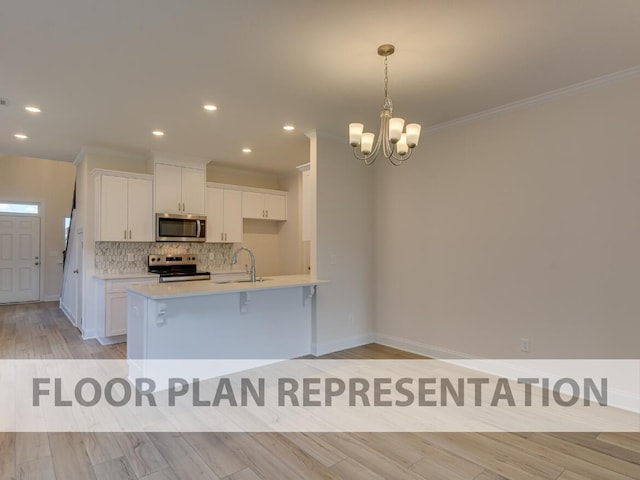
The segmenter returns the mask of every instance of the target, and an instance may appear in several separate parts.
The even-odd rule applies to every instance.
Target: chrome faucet
[[[231,265],[237,264],[237,254],[242,250],[246,251],[250,255],[251,263],[251,282],[256,282],[255,259],[253,252],[249,248],[245,247],[239,247],[233,254],[231,260]]]

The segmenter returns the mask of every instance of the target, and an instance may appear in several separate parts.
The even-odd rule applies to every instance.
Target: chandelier
[[[364,127],[363,123],[350,123],[349,128],[349,139],[355,157],[368,165],[373,163],[381,150],[386,158],[390,160],[392,164],[397,166],[401,164],[411,156],[413,149],[417,146],[421,129],[421,125],[415,123],[406,125],[406,129],[403,133],[405,120],[401,118],[392,118],[392,103],[388,93],[388,57],[394,53],[395,47],[389,44],[385,44],[378,47],[378,55],[384,56],[384,91],[385,97],[382,111],[380,115],[380,130],[376,140],[374,133],[363,133]]]

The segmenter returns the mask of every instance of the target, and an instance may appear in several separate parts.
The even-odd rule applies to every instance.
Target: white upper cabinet
[[[182,191],[183,213],[200,214],[205,214],[205,199],[206,177],[206,171],[188,167],[182,167],[182,172],[181,181]]]
[[[95,177],[97,197],[96,208],[97,224],[96,241],[129,241],[148,242],[153,241],[152,179],[147,176],[128,177],[124,175],[99,174]]]
[[[208,187],[206,195],[207,237],[207,242],[214,243],[238,243],[242,242],[243,227],[242,220],[242,192],[237,190],[213,187]]]
[[[158,213],[181,213],[182,205],[182,192],[181,173],[182,167],[172,165],[160,164],[156,164],[155,169],[155,211]]]
[[[99,184],[100,192],[99,203],[97,206],[97,215],[99,218],[98,226],[99,230],[96,238],[100,241],[126,241],[128,230],[128,219],[127,215],[128,211],[128,179],[124,177],[101,175],[95,180]]]
[[[195,214],[202,215],[205,211],[205,195],[206,173],[205,169],[194,168],[160,163],[155,163],[155,213]]]
[[[242,192],[242,216],[245,218],[258,218],[262,219],[266,217],[265,216],[264,195],[263,193],[249,192]]]
[[[135,178],[128,178],[128,207],[129,241],[145,242],[154,241],[154,224],[153,205],[152,201],[153,195],[153,183],[151,179],[146,180]]]
[[[265,204],[266,218],[272,220],[286,220],[287,216],[286,207],[286,195],[280,195],[270,194],[266,193],[265,196]]]
[[[274,220],[286,220],[286,194],[261,193],[249,191],[244,191],[242,194],[242,214],[243,218]]]

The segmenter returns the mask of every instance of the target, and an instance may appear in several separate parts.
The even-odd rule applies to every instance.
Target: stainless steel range
[[[194,254],[181,254],[168,256],[162,255],[148,255],[148,272],[159,274],[159,283],[172,282],[206,280],[210,280],[210,272],[205,272],[197,270],[197,256]]]

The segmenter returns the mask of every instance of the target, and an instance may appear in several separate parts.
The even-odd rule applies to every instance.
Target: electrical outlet
[[[524,352],[529,352],[530,350],[530,342],[528,338],[521,338],[521,351]]]
[[[127,256],[128,263],[129,262],[133,262],[134,260],[134,254],[130,253]]]

